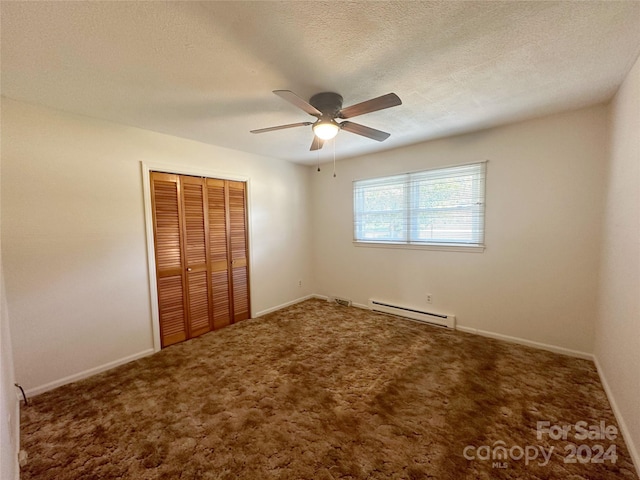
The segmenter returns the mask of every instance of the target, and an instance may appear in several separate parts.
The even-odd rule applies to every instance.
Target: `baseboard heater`
[[[370,299],[369,302],[369,307],[371,310],[394,315],[411,319],[448,328],[455,329],[455,316],[428,312],[411,308],[392,304],[376,300]]]

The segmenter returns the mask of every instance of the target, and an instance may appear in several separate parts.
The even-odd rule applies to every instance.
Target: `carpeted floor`
[[[22,479],[384,479],[548,479],[577,480],[636,479],[630,457],[620,434],[614,439],[576,439],[581,426],[608,426],[610,438],[617,425],[593,364],[586,361],[320,301],[311,300],[255,320],[250,320],[166,349],[157,354],[33,398],[31,405],[22,408],[22,448],[28,452],[28,460],[22,471]],[[536,428],[540,420],[555,434],[559,426],[571,427],[566,440],[554,440],[544,431],[538,440]],[[573,443],[578,456],[571,457]]]

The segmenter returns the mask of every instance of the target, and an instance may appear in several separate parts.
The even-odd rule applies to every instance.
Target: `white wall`
[[[605,215],[599,305],[596,327],[595,353],[601,373],[619,420],[625,430],[625,438],[629,448],[635,456],[636,467],[640,475],[640,60],[638,60],[613,100],[611,106],[611,135],[610,158],[606,178]]]
[[[601,228],[602,182],[607,152],[607,108],[601,105],[581,110],[352,159],[340,162],[335,180],[328,165],[313,179],[313,206],[316,280],[319,294],[343,296],[365,305],[370,297],[456,315],[460,325],[591,354],[593,347]],[[483,253],[355,247],[352,243],[352,180],[357,179],[489,159],[487,176],[486,249]],[[433,294],[433,305],[426,304],[426,293]]]
[[[310,169],[277,159],[262,157],[3,99],[2,104],[2,245],[8,306],[10,310],[16,377],[28,391],[36,392],[83,372],[149,352],[153,348],[143,200],[141,161],[167,163],[250,178],[252,310],[254,314],[312,293],[312,283],[308,193]]]
[[[9,323],[9,317],[6,299],[1,242],[0,238],[0,447],[0,478],[10,480],[19,478],[18,456],[19,442],[19,404],[16,392],[12,345]]]
[[[16,394],[12,350],[4,286],[4,278],[0,260],[0,446],[0,479],[10,480],[19,478],[18,458],[17,454],[19,445],[19,406]]]

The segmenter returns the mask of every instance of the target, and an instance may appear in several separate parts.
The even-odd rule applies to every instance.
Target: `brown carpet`
[[[637,478],[620,434],[616,440],[575,440],[575,423],[617,425],[592,362],[585,361],[361,310],[311,300],[255,320],[250,320],[166,349],[157,354],[33,398],[33,404],[22,408],[22,448],[28,452],[28,461],[22,472],[22,479],[406,479],[544,479],[581,480]],[[579,451],[582,460],[601,458],[599,445],[616,450],[617,461],[565,463],[569,443],[588,446]],[[537,421],[572,427],[567,440],[536,439]],[[509,457],[498,465],[486,459],[487,451],[500,453],[499,446],[506,447]],[[540,447],[547,452],[554,447],[549,462],[544,466]],[[532,457],[536,448],[538,459],[519,458],[525,450]]]

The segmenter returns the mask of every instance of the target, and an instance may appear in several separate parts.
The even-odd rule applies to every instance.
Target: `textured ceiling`
[[[612,97],[640,51],[640,2],[451,2],[298,2],[1,2],[1,92],[7,97],[209,143],[303,163],[317,162],[318,152],[308,152],[312,137],[310,126],[253,135],[248,130],[314,119],[270,92],[275,89],[289,89],[306,99],[322,90],[339,92],[346,106],[394,91],[401,97],[404,105],[358,117],[354,121],[392,133],[383,144],[342,131],[336,139],[336,155],[342,158],[597,103]],[[330,143],[321,153],[321,162],[333,157]]]

